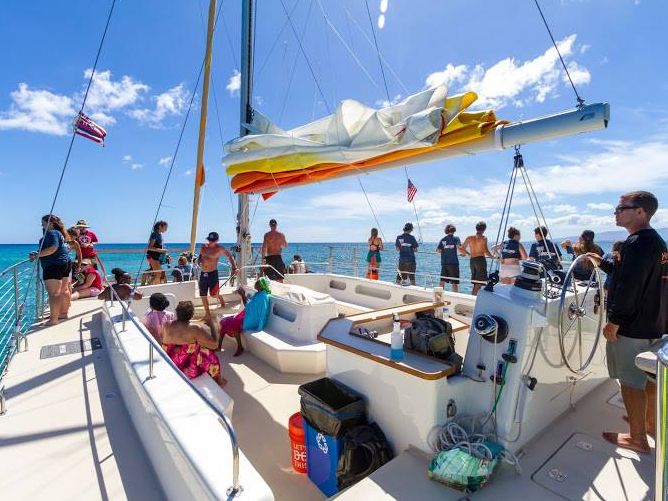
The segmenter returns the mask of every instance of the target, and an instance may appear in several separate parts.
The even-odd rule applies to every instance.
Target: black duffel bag
[[[327,435],[337,437],[341,436],[354,426],[367,423],[366,408],[366,403],[363,396],[339,382],[326,377],[301,385],[298,390],[301,397],[301,413],[304,419],[316,430]]]
[[[361,480],[392,459],[393,455],[391,448],[387,441],[385,436],[376,423],[366,425],[360,425],[351,429],[343,436],[340,455],[337,470],[337,484],[339,491],[348,487]]]

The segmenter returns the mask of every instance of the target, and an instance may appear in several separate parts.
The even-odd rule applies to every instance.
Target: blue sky
[[[554,235],[573,235],[585,228],[614,229],[611,210],[621,192],[643,188],[657,193],[661,206],[654,226],[668,227],[668,58],[664,22],[668,15],[668,3],[645,0],[543,0],[541,4],[581,94],[589,103],[607,101],[612,105],[609,130],[525,147],[522,152]],[[77,137],[55,211],[70,224],[85,217],[103,242],[136,242],[147,238],[204,52],[206,2],[202,0],[118,0],[86,109],[109,130],[105,148]],[[479,105],[494,108],[499,117],[513,121],[573,108],[575,101],[532,0],[493,2],[486,0],[369,0],[392,101],[442,82],[454,92],[470,89],[479,93]],[[39,237],[39,217],[49,209],[69,142],[70,122],[78,110],[111,0],[56,2],[0,2],[0,198],[5,216],[0,231],[0,243],[30,242]],[[326,115],[341,99],[353,98],[372,106],[382,106],[385,94],[364,2],[356,0],[285,0],[325,98],[321,98],[279,0],[258,0],[254,106],[283,128],[291,128]],[[453,222],[462,236],[470,233],[476,221],[486,219],[494,236],[512,163],[512,150],[411,166],[408,174],[419,190],[415,199],[424,240],[437,241],[445,224]],[[238,135],[239,2],[225,1],[214,41],[213,75],[205,159],[208,177],[202,196],[199,238],[216,229],[225,241],[233,241],[236,206],[221,161],[224,143]],[[355,176],[331,182],[287,190],[266,201],[252,202],[254,240],[260,239],[269,218],[275,217],[290,241],[362,241],[376,224]],[[196,99],[159,217],[170,222],[167,242],[189,239],[199,107]],[[385,237],[394,238],[406,221],[416,221],[412,206],[405,202],[406,179],[402,168],[361,176]],[[528,205],[520,199],[510,220],[528,237],[535,224]]]

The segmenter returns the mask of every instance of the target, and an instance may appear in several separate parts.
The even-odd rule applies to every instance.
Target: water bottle
[[[448,304],[444,304],[444,305],[442,308],[442,319],[448,321],[450,317],[450,313],[449,306]]]
[[[393,315],[393,330],[391,336],[391,344],[390,359],[395,362],[403,360],[404,356],[403,345],[403,334],[400,328],[399,316],[396,312]]]

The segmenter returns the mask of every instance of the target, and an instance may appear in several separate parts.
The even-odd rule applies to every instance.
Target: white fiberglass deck
[[[8,374],[2,382],[6,387],[8,401],[7,414],[0,416],[0,463],[2,467],[0,478],[0,496],[3,500],[136,499],[164,499],[161,489],[133,427],[112,374],[103,340],[99,315],[101,302],[93,299],[74,302],[70,312],[71,318],[56,326],[41,329],[29,334],[29,351],[17,354],[10,365]],[[43,346],[85,341],[93,338],[99,338],[104,348],[40,359],[40,352]]]

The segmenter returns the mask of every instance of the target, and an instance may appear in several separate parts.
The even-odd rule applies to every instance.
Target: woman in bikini
[[[368,240],[368,251],[366,260],[368,264],[367,278],[378,279],[378,275],[380,264],[382,260],[380,251],[383,251],[383,244],[382,240],[378,235],[378,228],[372,228],[370,237]]]

